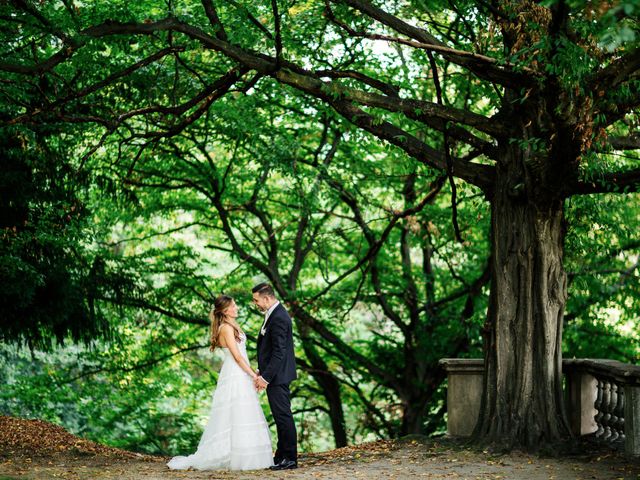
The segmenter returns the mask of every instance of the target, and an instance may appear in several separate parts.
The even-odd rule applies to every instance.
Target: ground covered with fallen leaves
[[[26,420],[0,416],[0,480],[25,479],[120,479],[124,480],[207,479],[338,479],[342,480],[361,479],[503,479],[550,480],[624,479],[640,480],[640,460],[626,458],[615,451],[598,449],[588,446],[576,453],[555,457],[547,457],[522,453],[498,454],[471,448],[453,440],[410,437],[393,441],[380,441],[323,452],[299,455],[299,469],[283,472],[260,471],[246,472],[225,472],[169,471],[165,465],[168,458],[140,454],[107,447],[72,435],[61,427],[38,420]]]

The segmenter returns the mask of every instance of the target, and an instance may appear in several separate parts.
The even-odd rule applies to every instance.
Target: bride
[[[174,457],[167,464],[169,468],[182,470],[190,468],[201,470],[246,470],[267,468],[273,465],[272,448],[270,434],[254,385],[257,375],[250,366],[246,350],[246,335],[241,331],[236,319],[238,315],[238,308],[233,299],[226,295],[219,295],[214,302],[214,306],[209,315],[211,322],[211,352],[218,346],[224,348],[225,356],[211,404],[209,419],[201,438],[196,452],[191,455]]]

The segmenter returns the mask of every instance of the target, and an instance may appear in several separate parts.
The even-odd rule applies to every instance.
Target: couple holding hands
[[[238,309],[233,298],[223,294],[216,298],[209,316],[211,321],[211,351],[220,346],[224,351],[225,355],[211,403],[209,419],[195,453],[191,455],[174,457],[167,464],[171,469],[226,470],[247,470],[267,468],[281,470],[297,468],[297,435],[291,408],[289,384],[297,377],[293,344],[292,321],[286,309],[276,298],[273,288],[269,284],[261,283],[252,288],[253,302],[265,316],[257,341],[258,371],[251,368],[246,349],[246,336],[237,323]],[[269,428],[259,402],[258,393],[265,390],[267,394],[269,404],[276,426],[278,440],[275,455],[273,455]]]

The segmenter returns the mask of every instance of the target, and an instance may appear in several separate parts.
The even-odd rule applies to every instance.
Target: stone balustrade
[[[565,392],[567,412],[571,429],[574,435],[591,435],[597,440],[624,449],[629,455],[640,455],[640,366],[631,365],[612,360],[576,359],[564,359],[563,364],[563,371],[565,375]],[[441,359],[440,364],[447,372],[448,383],[447,398],[448,422],[447,420],[448,435],[462,437],[471,435],[478,417],[483,385],[484,363],[482,359]]]

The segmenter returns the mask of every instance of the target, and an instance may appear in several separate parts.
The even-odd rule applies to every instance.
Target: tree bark
[[[415,400],[413,401],[409,401],[403,404],[403,410],[402,421],[400,431],[401,436],[412,434],[422,434],[423,432],[424,411],[426,406],[426,400]]]
[[[306,356],[310,363],[312,368],[309,372],[320,387],[327,402],[334,438],[336,448],[347,446],[348,442],[347,438],[346,425],[340,390],[340,383],[336,377],[330,372],[328,366],[314,346],[307,326],[299,322],[297,326],[299,330],[302,341],[302,346]]]
[[[314,380],[321,386],[325,398],[329,407],[329,414],[336,448],[344,447],[348,445],[347,435],[343,408],[340,390],[340,382],[332,375],[328,371],[313,373]]]
[[[564,309],[567,296],[567,280],[563,265],[563,244],[565,231],[562,196],[540,191],[540,173],[535,166],[542,163],[529,151],[516,144],[501,145],[495,186],[491,195],[492,281],[485,337],[485,383],[479,418],[474,433],[475,440],[508,449],[516,447],[529,449],[556,442],[570,436],[562,395],[562,329]]]

